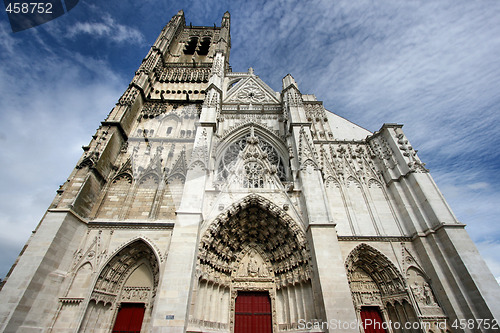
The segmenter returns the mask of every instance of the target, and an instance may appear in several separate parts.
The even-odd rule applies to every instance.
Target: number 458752
[[[52,3],[9,3],[6,8],[6,12],[10,13],[19,14],[19,13],[26,14],[32,14],[36,13],[41,14],[52,14]]]

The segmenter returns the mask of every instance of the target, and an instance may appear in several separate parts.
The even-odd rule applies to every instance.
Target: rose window
[[[247,139],[250,140],[250,133],[231,144],[224,152],[222,157],[219,162],[217,170],[217,179],[220,181],[226,180],[230,173],[235,171],[235,166],[241,153],[248,145]],[[273,146],[267,142],[259,138],[258,143],[257,143],[261,151],[267,155],[267,159],[269,163],[276,172],[278,178],[282,181],[286,181],[287,177],[283,160]]]

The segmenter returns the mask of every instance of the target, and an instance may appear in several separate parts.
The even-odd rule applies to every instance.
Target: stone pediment
[[[223,103],[253,104],[279,104],[280,102],[276,96],[275,92],[257,76],[252,75],[243,79],[228,91],[228,93]]]

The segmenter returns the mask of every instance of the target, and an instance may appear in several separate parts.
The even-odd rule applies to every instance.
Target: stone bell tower
[[[191,290],[191,277],[196,253],[210,143],[216,123],[215,108],[221,92],[221,78],[229,69],[230,37],[230,14],[225,12],[220,27],[186,26],[182,9],[167,24],[148,53],[127,89],[96,132],[67,181],[57,190],[57,195],[19,257],[0,294],[0,330],[10,332],[34,330],[108,332],[120,316],[121,309],[143,312],[139,328],[148,329],[165,326],[184,327]]]
[[[292,75],[285,75],[281,92],[273,91],[251,68],[245,72],[233,72],[229,66],[230,40],[230,14],[224,13],[220,27],[187,26],[181,10],[166,24],[123,95],[96,132],[67,181],[57,191],[57,195],[18,258],[0,293],[0,330],[4,332],[332,332],[342,329],[346,332],[491,332],[500,318],[500,290],[462,225],[455,217],[399,124],[384,124],[379,131],[370,132],[327,110],[315,96],[302,93]],[[475,326],[460,327],[460,320],[475,320]],[[374,328],[374,324],[399,323],[386,329]]]

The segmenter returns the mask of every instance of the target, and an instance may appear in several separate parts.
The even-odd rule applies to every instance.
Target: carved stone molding
[[[275,148],[271,144],[257,136],[251,133],[243,137],[241,137],[226,148],[218,162],[217,171],[217,181],[224,181],[228,178],[230,174],[236,173],[236,182],[241,184],[241,187],[264,187],[264,182],[268,183],[273,181],[275,174],[278,181],[286,181],[287,177],[284,160]],[[262,186],[252,186],[260,183],[253,181],[258,178],[261,179]],[[247,186],[250,178],[252,179],[251,186]]]
[[[118,104],[121,105],[126,106],[130,106],[134,103],[137,98],[139,94],[139,90],[136,87],[130,86],[128,88],[119,100]]]
[[[313,166],[313,169],[317,170],[319,166],[317,160],[317,154],[313,143],[312,143],[303,126],[302,125],[299,134],[299,140],[298,155],[302,170],[307,168],[305,167],[309,164]]]
[[[417,304],[419,309],[422,316],[427,317],[441,317],[445,315],[438,303],[433,290],[431,286],[430,282],[423,272],[418,268],[414,266],[410,266],[408,269],[406,274],[407,282]]]
[[[247,78],[240,81],[235,87],[231,88],[228,92],[227,97],[224,101],[226,103],[251,104],[280,104],[279,100],[275,97],[275,93],[263,82],[254,75],[250,74]]]
[[[370,272],[370,276],[378,286],[382,297],[402,296],[407,297],[405,281],[396,267],[387,257],[377,250],[370,246],[362,243],[352,250],[346,260],[346,268],[349,281],[353,281],[353,274],[360,268],[366,272]]]
[[[141,115],[139,119],[144,118],[153,118],[159,116],[163,114],[170,114],[175,115],[181,118],[190,118],[194,117],[198,118],[201,112],[201,104],[196,104],[179,102],[171,103],[151,101],[145,103],[141,111]]]
[[[190,68],[184,67],[174,68],[168,67],[157,72],[156,75],[158,82],[175,83],[207,83],[209,79],[211,72],[211,68]]]
[[[250,195],[243,200],[231,206],[211,223],[202,236],[198,256],[198,271],[201,278],[223,284],[228,286],[234,271],[240,269],[241,255],[248,251],[248,246],[252,244],[255,258],[260,263],[264,255],[269,272],[273,272],[277,288],[291,284],[307,281],[311,278],[310,256],[305,235],[295,222],[280,208],[258,195]],[[258,252],[260,260],[256,257]]]
[[[66,304],[79,304],[85,299],[82,297],[60,297],[59,300],[61,303]]]
[[[151,288],[147,287],[124,287],[122,291],[121,296],[120,298],[122,302],[142,302],[147,303],[149,299]]]
[[[95,300],[96,304],[101,301],[105,304],[114,304],[118,294],[121,292],[124,283],[129,274],[131,269],[135,268],[138,262],[145,260],[151,268],[151,272],[153,276],[153,288],[151,297],[154,297],[159,280],[159,269],[158,262],[154,253],[150,246],[141,240],[136,240],[126,246],[116,253],[101,271],[98,278],[91,296],[91,300]]]

